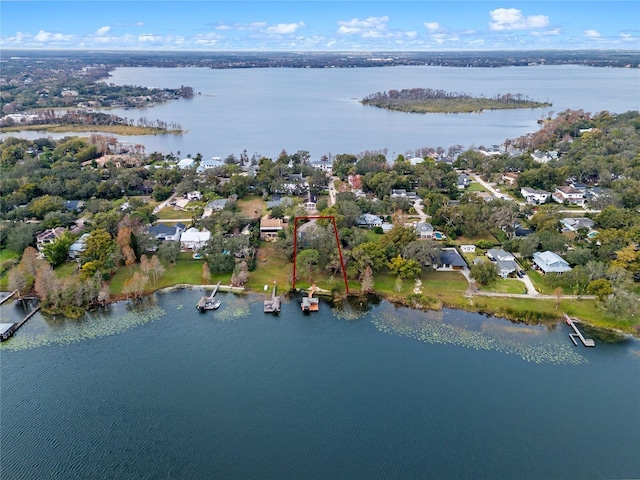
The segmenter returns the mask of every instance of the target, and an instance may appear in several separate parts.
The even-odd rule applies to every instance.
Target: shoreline
[[[468,309],[460,305],[447,303],[434,298],[436,302],[428,305],[417,304],[404,297],[396,295],[377,292],[365,293],[336,294],[328,291],[321,291],[319,295],[325,298],[329,298],[333,301],[349,298],[364,298],[371,294],[394,305],[421,311],[439,311],[445,308],[483,315],[488,315],[514,323],[529,325],[536,325],[551,324],[555,325],[563,323],[563,312],[553,317],[541,318],[537,321],[519,318],[518,316],[494,311],[487,309],[477,309],[470,305]],[[609,327],[595,325],[588,321],[574,316],[579,323],[597,331],[606,332],[626,338],[640,339],[640,329],[631,332]],[[147,297],[157,293],[165,293],[179,290],[212,289],[216,285],[208,284],[177,284],[144,292],[141,297]],[[266,293],[242,287],[234,287],[230,285],[220,285],[218,291],[237,294],[270,295],[270,288]],[[129,298],[121,298],[117,296],[111,296],[105,305],[132,300]],[[289,296],[293,291],[289,290],[279,295]],[[305,289],[296,289],[298,293],[305,291]]]

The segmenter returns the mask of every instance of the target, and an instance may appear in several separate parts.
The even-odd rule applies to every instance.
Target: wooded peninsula
[[[467,93],[449,92],[427,88],[412,88],[414,89],[390,90],[386,92],[379,92],[366,96],[361,100],[361,104],[392,110],[415,113],[468,113],[481,112],[485,110],[491,110],[550,107],[552,103],[535,101],[522,94],[499,94],[492,97],[475,97]]]

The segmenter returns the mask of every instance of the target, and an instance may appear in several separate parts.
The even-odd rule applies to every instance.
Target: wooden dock
[[[24,318],[19,322],[12,325],[7,329],[0,334],[0,341],[5,341],[14,335],[16,331],[20,328],[34,315],[40,310],[40,306],[38,306],[32,311]]]
[[[314,283],[309,290],[307,297],[303,297],[301,304],[302,312],[312,312],[319,311],[319,298],[313,298],[313,294],[314,294],[316,290],[316,286]]]
[[[584,337],[575,324],[574,320],[573,320],[566,314],[564,313],[565,321],[574,331],[574,333],[568,334],[575,346],[578,346],[578,342],[575,337],[579,338],[582,343],[585,347],[595,347],[595,341],[592,339],[588,339]]]
[[[221,284],[221,280],[214,288],[213,292],[208,296],[203,296],[199,301],[195,307],[199,310],[213,310],[219,307],[219,303],[217,307],[214,298]]]
[[[7,301],[15,295],[18,291],[19,290],[15,290],[8,295],[0,300],[0,305],[4,304]]]
[[[279,314],[281,310],[281,301],[280,296],[276,296],[276,285],[274,284],[272,292],[272,295],[270,299],[264,300],[264,313],[268,313]]]

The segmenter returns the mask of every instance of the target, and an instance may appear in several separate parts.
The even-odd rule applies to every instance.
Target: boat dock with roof
[[[203,296],[199,301],[196,306],[197,309],[201,311],[206,310],[214,310],[219,308],[221,302],[214,299],[215,296],[221,284],[221,280],[214,288],[213,292],[208,296]]]

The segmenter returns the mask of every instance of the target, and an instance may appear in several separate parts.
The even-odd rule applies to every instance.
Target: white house
[[[546,251],[541,253],[536,251],[533,255],[533,261],[537,269],[546,274],[551,272],[562,273],[571,270],[571,268],[568,263],[561,257],[555,253],[550,251]]]
[[[582,228],[583,228],[589,231],[591,230],[595,223],[594,221],[588,218],[583,217],[577,218],[572,218],[568,217],[562,219],[561,222],[563,226],[563,231],[571,231],[575,232]]]
[[[561,204],[565,202],[565,201],[571,204],[579,205],[583,205],[585,202],[585,193],[579,190],[569,186],[558,186],[552,196],[553,200]]]
[[[202,193],[199,191],[191,191],[186,194],[186,198],[191,201],[192,200],[197,200],[195,201],[202,199]]]
[[[413,157],[408,160],[411,165],[414,166],[415,166],[423,162],[424,162],[424,158],[420,157]]]
[[[316,169],[320,170],[328,174],[332,174],[332,163],[328,162],[318,161],[314,162],[311,162],[311,166]]]
[[[545,203],[551,194],[547,191],[534,189],[529,187],[521,187],[521,194],[527,203],[534,204],[540,204]]]
[[[197,173],[202,173],[206,170],[210,169],[217,168],[224,166],[224,161],[222,161],[220,157],[213,157],[210,159],[202,159],[199,165],[196,170]]]
[[[531,155],[535,162],[544,164],[550,161],[558,159],[558,152],[556,151],[541,152],[536,150]]]
[[[485,253],[491,260],[495,262],[498,268],[498,273],[502,278],[506,278],[517,270],[517,265],[515,261],[515,257],[511,253],[507,252],[502,249],[490,249]]]
[[[419,239],[431,239],[434,237],[435,229],[430,223],[420,222],[415,225],[416,234]]]
[[[463,190],[467,188],[470,185],[471,181],[470,177],[466,174],[461,174],[459,175],[458,176],[457,183],[457,187],[459,190]]]
[[[182,233],[180,239],[181,247],[185,249],[190,249],[194,251],[198,250],[203,247],[211,239],[211,234],[209,230],[205,229],[201,231],[193,227],[192,227]]]
[[[463,253],[475,253],[476,250],[476,246],[474,245],[460,245],[460,249],[462,252]]]
[[[79,257],[82,252],[86,247],[86,241],[90,234],[86,233],[79,238],[70,246],[68,251],[68,255],[71,259],[75,259]]]
[[[42,252],[44,247],[47,245],[55,243],[64,233],[66,229],[62,227],[55,227],[57,228],[48,229],[36,236],[36,244],[38,251]]]
[[[180,160],[177,164],[177,168],[184,169],[193,168],[195,164],[195,160],[191,158],[187,158]]]
[[[460,254],[455,248],[443,248],[440,254],[440,259],[439,264],[435,266],[435,270],[440,271],[446,271],[463,270],[467,265],[465,261]]]

